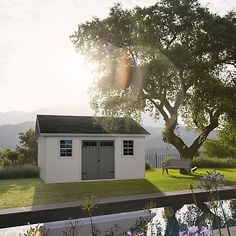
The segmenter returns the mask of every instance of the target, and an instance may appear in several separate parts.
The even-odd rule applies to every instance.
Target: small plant
[[[224,179],[224,175],[221,175],[220,172],[212,171],[207,171],[207,175],[201,177],[200,182],[200,188],[205,190],[212,191],[217,191],[219,187],[224,185],[225,181]]]
[[[144,206],[144,209],[148,210],[148,211],[150,214],[150,220],[152,216],[151,215],[151,209],[156,208],[156,203],[151,201],[152,202],[150,202]]]
[[[139,217],[136,222],[134,227],[131,227],[129,231],[128,230],[127,235],[138,236],[138,235],[147,236],[148,226],[148,224],[150,221],[149,217],[145,218],[143,217]]]
[[[48,234],[48,230],[44,230],[39,226],[41,225],[36,225],[36,227],[32,227],[29,223],[29,230],[28,228],[26,232],[22,234],[20,232],[19,236],[47,236]]]
[[[180,232],[179,236],[213,236],[213,232],[209,229],[208,228],[203,226],[199,228],[200,227],[194,226],[190,227],[186,230],[187,231]]]
[[[95,210],[96,206],[96,202],[94,196],[87,197],[89,196],[85,196],[82,198],[81,205],[82,209],[87,213],[90,219],[91,231],[92,236],[96,236],[99,234],[99,230],[98,232],[96,225],[93,222],[92,216],[92,212]]]
[[[150,161],[146,160],[145,163],[145,170],[147,170],[151,169],[151,166]]]
[[[200,188],[208,191],[209,193],[210,199],[213,204],[212,205],[216,216],[217,214],[217,204],[215,204],[215,199],[219,203],[221,209],[225,220],[226,226],[228,233],[229,236],[231,235],[228,224],[227,218],[224,210],[222,201],[220,199],[219,195],[218,188],[224,185],[225,182],[224,177],[224,176],[219,173],[221,172],[211,171],[207,171],[207,175],[203,176],[200,181]],[[222,235],[220,228],[220,222],[218,222],[218,226],[219,234]],[[215,193],[216,195],[216,199],[214,198],[213,194]]]
[[[68,222],[66,222],[66,229],[67,230],[63,231],[63,235],[66,236],[78,236],[79,234],[79,230],[78,232],[80,225],[79,227],[79,222],[78,220],[74,220],[74,221],[71,219],[70,218]]]
[[[219,233],[220,236],[222,235],[220,218],[218,214],[218,202],[222,211],[229,236],[231,236],[230,231],[228,225],[227,218],[224,210],[222,201],[220,199],[218,189],[225,184],[224,176],[219,173],[221,172],[211,171],[207,171],[207,174],[200,179],[200,185],[199,187],[203,190],[207,191],[209,193],[210,201],[210,205],[212,206],[214,213],[214,218],[216,219]],[[193,226],[189,227],[186,231],[181,232],[180,236],[197,235],[209,236],[213,235],[212,230],[200,224],[197,226]],[[190,189],[191,189],[194,201],[194,202],[197,206],[197,203],[193,189],[193,185],[190,185]],[[198,219],[200,219],[199,212],[198,214]]]
[[[153,212],[152,209],[156,208],[156,203],[155,203],[151,201],[150,203],[149,201],[149,203],[145,205],[144,209],[148,210],[149,214],[149,218],[148,220],[150,227],[150,232],[151,236],[156,236],[161,235],[162,229],[160,222],[157,221],[157,219],[154,223],[153,220],[153,214],[152,216]]]
[[[166,207],[165,206],[164,211],[163,217],[166,219],[170,218],[171,217],[175,214],[173,208],[171,207]]]
[[[124,236],[125,234],[121,227],[119,225],[115,224],[114,227],[111,228],[105,231],[104,234],[106,236]]]

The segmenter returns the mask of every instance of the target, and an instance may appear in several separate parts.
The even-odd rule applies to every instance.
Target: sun
[[[71,60],[69,63],[69,68],[71,76],[72,81],[73,79],[73,84],[75,84],[81,88],[82,89],[88,89],[89,87],[93,82],[95,74],[94,69],[95,71],[94,65],[90,63],[88,63],[82,55],[78,54],[75,53],[71,58]]]
[[[66,68],[64,70],[64,76],[62,76],[60,80],[60,84],[58,85],[59,89],[64,96],[60,96],[59,100],[60,100],[61,103],[68,103],[68,104],[72,103],[76,101],[80,101],[84,104],[88,104],[86,105],[89,106],[90,96],[89,97],[90,92],[90,88],[91,88],[94,82],[96,73],[94,65],[85,60],[85,58],[81,55],[75,52],[73,52],[67,58]]]

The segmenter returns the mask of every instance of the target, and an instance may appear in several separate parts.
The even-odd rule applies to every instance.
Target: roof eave
[[[145,137],[150,135],[150,133],[146,134],[114,134],[110,133],[106,134],[101,134],[95,133],[97,134],[91,133],[92,134],[88,133],[40,133],[39,136],[52,137],[92,137],[90,136],[95,137]]]
[[[35,129],[35,133],[36,137],[39,137],[41,132],[40,131],[40,127],[39,123],[38,118],[36,118]]]

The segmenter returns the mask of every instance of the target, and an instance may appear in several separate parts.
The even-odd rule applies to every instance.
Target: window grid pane
[[[133,155],[133,140],[124,140],[123,143],[123,155]]]
[[[60,148],[72,148],[72,140],[60,140]]]
[[[72,156],[72,140],[60,140],[60,156],[63,157],[68,157]]]

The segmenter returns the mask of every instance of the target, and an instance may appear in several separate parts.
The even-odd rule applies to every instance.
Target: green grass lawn
[[[188,189],[189,184],[191,184],[197,188],[200,177],[206,173],[206,169],[199,169],[191,176],[180,175],[177,170],[169,170],[169,176],[163,175],[161,169],[154,169],[146,172],[146,178],[138,180],[124,180],[104,181],[100,181],[77,183],[55,184],[46,184],[37,178],[26,179],[22,179],[0,180],[0,209],[16,207],[36,205],[77,201],[81,199],[81,197],[88,195],[94,195],[95,198],[103,198],[141,194],[160,192],[164,192],[182,190]],[[236,184],[236,174],[235,176],[236,169],[230,168],[232,169],[218,169],[225,177],[226,181],[226,185],[231,185]]]

